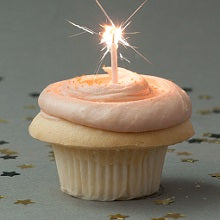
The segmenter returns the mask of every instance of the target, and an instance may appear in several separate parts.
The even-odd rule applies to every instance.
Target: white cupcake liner
[[[67,147],[60,145],[53,145],[58,172],[61,188],[62,191],[73,196],[89,200],[111,201],[112,200],[127,200],[150,195],[158,191],[159,189],[162,170],[167,147],[154,148],[150,149],[102,150],[96,150],[73,148]]]

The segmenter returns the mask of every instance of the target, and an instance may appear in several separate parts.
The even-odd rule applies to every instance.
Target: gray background
[[[180,156],[175,153],[167,153],[162,179],[163,193],[159,197],[121,202],[103,202],[85,201],[71,197],[62,193],[59,189],[58,179],[55,162],[49,160],[48,153],[51,149],[44,144],[30,138],[27,132],[29,121],[24,119],[28,116],[34,116],[39,110],[24,109],[25,105],[37,105],[37,100],[27,95],[34,91],[39,92],[50,83],[77,75],[94,73],[100,54],[99,39],[89,34],[69,39],[69,35],[81,32],[65,21],[67,19],[99,31],[99,24],[105,23],[105,17],[93,0],[80,1],[72,0],[16,0],[0,0],[0,76],[5,77],[0,83],[0,118],[8,120],[8,124],[0,123],[0,139],[9,141],[9,145],[0,145],[0,148],[9,148],[18,152],[18,158],[14,160],[4,160],[0,157],[0,172],[14,170],[22,174],[18,176],[10,177],[0,176],[0,194],[8,197],[0,200],[0,219],[108,219],[108,215],[118,213],[129,215],[129,219],[144,220],[162,216],[169,212],[178,212],[186,215],[185,219],[220,219],[220,192],[219,179],[210,177],[209,173],[220,172],[220,159],[219,145],[207,143],[197,144],[189,144],[185,142],[173,147],[177,151],[189,151],[193,153],[192,157],[200,161],[193,163],[183,163]],[[193,104],[192,121],[196,131],[195,137],[202,137],[202,133],[209,132],[219,133],[220,123],[218,114],[199,115],[197,111],[203,109],[210,109],[220,105],[219,101],[220,37],[219,21],[220,17],[220,2],[216,0],[151,0],[133,19],[128,31],[138,31],[142,33],[131,37],[130,43],[139,47],[140,51],[152,61],[153,65],[148,64],[130,50],[122,52],[133,62],[129,65],[121,61],[119,65],[141,73],[150,74],[170,79],[183,87],[192,87],[194,91],[189,94]],[[108,13],[116,23],[121,21],[128,17],[142,1],[127,0],[100,1]],[[153,200],[165,198],[175,196],[175,202],[167,206],[159,206],[154,204]],[[18,199],[31,199],[37,203],[25,206],[13,204]],[[22,170],[16,166],[25,163],[32,163],[35,168]],[[198,95],[210,95],[214,98],[208,100],[200,100]],[[109,65],[109,56],[103,63]],[[196,189],[197,182],[202,188]]]

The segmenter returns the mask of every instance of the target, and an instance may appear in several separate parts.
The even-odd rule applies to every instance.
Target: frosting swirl
[[[67,81],[63,83],[60,89],[60,93],[65,96],[68,96],[91,101],[115,102],[122,101],[133,101],[142,99],[146,98],[150,91],[147,81],[145,80],[143,76],[130,71],[125,71],[121,68],[118,68],[118,79],[119,79],[117,84],[113,84],[111,81],[111,67],[103,67],[104,70],[110,74],[91,75],[87,75],[79,77],[76,77]]]
[[[95,128],[119,132],[138,132],[158,130],[171,127],[181,123],[188,119],[191,114],[191,105],[189,97],[182,89],[172,82],[162,78],[146,75],[140,75],[122,68],[118,68],[118,72],[119,80],[117,84],[111,83],[111,68],[105,66],[104,70],[110,74],[87,75],[55,83],[50,85],[44,89],[39,98],[39,104],[42,111],[48,115],[67,120],[79,124]]]

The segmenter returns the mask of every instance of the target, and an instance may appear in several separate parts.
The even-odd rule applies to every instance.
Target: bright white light
[[[111,25],[103,25],[105,26],[100,25],[104,28],[104,32],[98,33],[84,26],[81,26],[77,24],[67,20],[69,23],[84,31],[77,34],[71,35],[74,36],[78,36],[85,33],[89,33],[93,35],[101,35],[101,41],[99,42],[105,46],[100,50],[105,52],[102,55],[97,67],[97,70],[94,72],[98,72],[99,69],[105,57],[111,50],[111,48],[112,44],[116,44],[118,48],[119,43],[123,45],[126,48],[130,48],[134,51],[146,61],[149,63],[151,63],[143,54],[138,51],[135,47],[128,43],[127,38],[124,38],[123,35],[136,34],[140,32],[134,32],[126,33],[125,30],[130,24],[131,23],[131,19],[144,5],[149,0],[144,0],[144,2],[140,5],[138,7],[125,21],[121,23],[120,27],[116,27],[112,20],[107,13],[98,0],[96,0],[96,2],[108,20]],[[121,54],[120,53],[120,58],[130,63],[130,61]]]
[[[101,42],[102,43],[106,44],[108,51],[111,47],[112,43],[116,44],[118,47],[118,43],[122,41],[122,35],[123,35],[121,27],[117,27],[108,25],[105,25],[104,28],[104,32],[102,33],[101,34],[102,37]]]

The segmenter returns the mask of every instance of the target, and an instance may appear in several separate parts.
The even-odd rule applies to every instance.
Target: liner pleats
[[[144,149],[102,150],[81,149],[75,148],[70,148],[59,145],[53,145],[61,188],[61,190],[73,196],[89,200],[99,200],[103,201],[120,200],[126,200],[146,196],[159,191],[160,179],[167,147],[163,147],[151,149]]]

